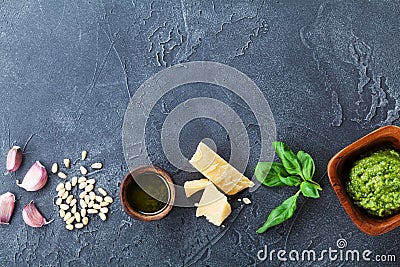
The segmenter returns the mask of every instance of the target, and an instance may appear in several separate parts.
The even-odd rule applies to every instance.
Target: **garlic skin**
[[[13,213],[14,208],[15,198],[14,194],[8,192],[1,195],[0,196],[0,224],[9,224],[10,219]]]
[[[44,187],[44,186],[47,182],[48,176],[47,172],[44,166],[38,161],[36,161],[28,171],[25,176],[21,184],[17,183],[18,186],[23,188],[27,191],[36,191]]]
[[[22,152],[20,147],[18,146],[13,146],[9,151],[7,155],[6,166],[7,171],[10,172],[14,172],[19,169],[20,166],[22,162]]]
[[[33,199],[29,204],[25,205],[22,212],[23,219],[26,224],[32,227],[41,227],[48,224],[52,222],[54,220],[52,220],[48,222],[46,220],[36,207],[34,204]]]

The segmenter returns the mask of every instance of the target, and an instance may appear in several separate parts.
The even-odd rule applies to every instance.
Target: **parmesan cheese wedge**
[[[231,207],[227,200],[227,197],[216,188],[212,182],[208,182],[205,188],[204,192],[200,201],[197,206],[198,206],[196,212],[196,217],[205,216],[207,220],[217,226],[221,226],[222,222],[228,217],[231,212]]]
[[[205,144],[200,142],[195,153],[190,161],[191,164],[201,173],[207,178],[215,184],[221,190],[228,195],[233,195],[248,187],[253,187],[254,183],[251,181],[223,159]]]
[[[184,188],[186,196],[189,197],[201,190],[204,190],[209,181],[208,179],[199,179],[201,180],[196,180],[188,181],[184,183]]]

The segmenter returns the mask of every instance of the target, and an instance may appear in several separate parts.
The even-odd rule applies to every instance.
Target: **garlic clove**
[[[48,176],[47,172],[44,166],[38,161],[36,161],[28,171],[25,176],[21,184],[17,183],[18,186],[23,188],[28,191],[36,191],[44,187],[44,186],[47,182]]]
[[[14,194],[8,192],[1,195],[0,196],[0,224],[9,224],[10,219],[13,213],[14,208],[15,198]]]
[[[7,171],[9,172],[13,172],[19,169],[20,166],[22,162],[22,152],[19,146],[13,146],[9,151],[7,155],[6,166]]]
[[[34,204],[33,199],[29,204],[25,205],[22,212],[23,218],[26,224],[32,227],[41,227],[44,225],[51,223],[54,220],[51,220],[47,222],[46,220],[36,207]]]

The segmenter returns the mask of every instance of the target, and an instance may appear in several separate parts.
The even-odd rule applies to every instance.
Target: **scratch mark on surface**
[[[26,148],[28,144],[34,136],[37,136],[43,139],[43,137],[42,137],[36,133],[33,134],[32,133],[25,143],[23,147],[22,152],[25,152]]]
[[[325,78],[325,85],[328,90],[332,90],[328,84],[332,76],[338,76],[336,62],[342,63],[344,65],[351,64],[358,72],[357,93],[359,98],[355,103],[355,116],[350,120],[358,123],[364,128],[390,124],[399,119],[400,105],[400,95],[397,90],[386,85],[383,73],[390,73],[389,68],[378,68],[383,62],[386,66],[387,62],[382,59],[390,57],[390,50],[384,51],[380,51],[380,47],[374,48],[367,43],[379,43],[383,40],[365,40],[361,35],[357,36],[354,32],[353,22],[360,19],[352,9],[357,9],[344,2],[336,2],[332,3],[325,3],[320,6],[316,19],[313,23],[300,29],[300,35],[303,45],[312,51],[314,60],[316,61],[319,71]],[[390,99],[393,102],[392,107],[388,107]],[[377,27],[383,27],[378,22]],[[333,122],[333,124],[341,124],[338,122]],[[373,28],[368,30],[373,32]]]
[[[238,240],[237,245],[238,243],[239,248],[242,252],[244,254],[254,262],[251,265],[253,265],[257,262],[256,257],[255,257],[249,253],[244,250],[246,249],[243,249],[242,242],[242,236],[240,232],[236,229],[233,230],[237,233],[238,237]],[[250,266],[250,265],[249,263],[248,266]]]
[[[224,228],[224,230],[217,234],[208,241],[207,244],[197,251],[190,259],[186,261],[187,266],[191,266],[195,264],[200,260],[202,255],[208,250],[209,250],[230,230],[236,220],[244,209],[244,206],[241,206],[236,215],[232,220],[228,226]]]
[[[106,53],[103,58],[103,59],[99,69],[97,66],[97,62],[96,65],[95,72],[91,83],[88,88],[84,93],[82,97],[82,99],[79,105],[78,106],[77,110],[80,111],[82,105],[86,97],[89,93],[91,93],[97,82],[100,76],[107,61],[108,57],[112,50],[115,43],[115,39],[114,41],[112,41]]]
[[[41,2],[42,1],[38,0],[37,1],[39,5],[39,7],[43,20],[44,18],[44,14]]]
[[[126,64],[123,63],[120,55],[118,51],[115,46],[116,45],[112,45],[113,49],[118,59],[124,75],[125,85],[127,94],[130,100],[131,98],[131,96],[129,86],[128,74],[126,68]],[[103,31],[106,35],[108,39],[111,44],[117,40],[115,40],[113,41],[107,32],[102,28]],[[117,31],[116,36],[118,33]]]
[[[330,124],[330,126],[338,127],[342,124],[343,118],[343,110],[341,105],[339,102],[339,98],[337,93],[333,89],[332,94],[331,102],[334,115],[334,119],[333,120]]]
[[[61,24],[61,23],[63,20],[65,15],[65,11],[66,7],[65,0],[63,2],[63,7],[62,14],[59,20],[57,25],[56,26],[53,31],[56,32],[54,31],[58,31],[57,30]]]
[[[182,0],[180,1],[181,7],[182,15],[184,23],[184,26],[186,34],[186,38],[189,39],[189,29],[187,21],[187,12],[184,2],[184,0]],[[187,48],[188,42],[186,42],[185,47],[186,50]]]

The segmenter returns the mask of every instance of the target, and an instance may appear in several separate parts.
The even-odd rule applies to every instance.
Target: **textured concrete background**
[[[328,181],[325,170],[328,160],[340,149],[378,126],[398,122],[400,107],[400,3],[395,1],[205,1],[22,1],[2,0],[0,4],[0,89],[2,93],[0,130],[3,160],[11,144],[23,145],[33,135],[26,150],[24,163],[15,176],[3,176],[0,182],[1,193],[12,191],[18,199],[10,226],[0,226],[0,265],[65,266],[89,265],[94,266],[124,265],[129,266],[211,266],[283,265],[367,266],[365,263],[343,262],[258,262],[256,253],[266,245],[271,249],[313,249],[317,251],[336,247],[337,238],[346,238],[349,249],[370,250],[377,254],[395,254],[400,261],[399,236],[400,228],[380,237],[369,237],[356,228],[342,209]],[[123,116],[130,98],[142,83],[160,70],[177,63],[196,60],[210,60],[230,65],[245,73],[260,87],[270,105],[276,121],[278,138],[294,148],[307,150],[316,159],[317,177],[324,189],[320,200],[301,200],[295,218],[259,236],[254,232],[265,220],[270,210],[292,194],[292,188],[260,188],[252,194],[246,191],[231,199],[233,214],[225,221],[226,228],[218,228],[195,216],[195,209],[174,208],[168,217],[158,222],[144,223],[132,220],[122,211],[117,197],[119,182],[127,171],[122,153],[121,134]],[[53,161],[61,162],[64,157],[79,158],[82,148],[90,152],[89,161],[104,161],[105,169],[94,176],[117,200],[112,204],[109,220],[105,223],[96,218],[82,231],[67,232],[53,203],[54,188],[60,179],[52,175],[45,188],[37,192],[26,192],[15,185],[15,178],[21,178],[35,160],[39,160],[49,169]],[[230,155],[229,138],[219,124],[206,120],[196,120],[182,131],[182,148],[187,156],[192,154],[198,141],[205,137],[213,137],[225,159]],[[203,85],[201,95],[214,97],[229,104],[240,115],[248,130],[253,154],[246,175],[251,176],[260,150],[258,128],[253,115],[244,108],[240,99],[222,89],[215,91],[212,86]],[[155,109],[150,127],[158,130],[166,114],[191,95],[199,85],[193,84],[177,88],[172,94],[166,95]],[[22,206],[33,198],[46,218],[56,220],[40,230],[24,225],[21,214]],[[170,167],[164,157],[153,156],[154,163],[166,167],[180,184],[199,175],[179,172]],[[156,156],[160,149],[156,131],[151,132],[149,148]],[[243,207],[236,199],[247,195],[254,203]],[[4,163],[0,171],[5,172]]]

